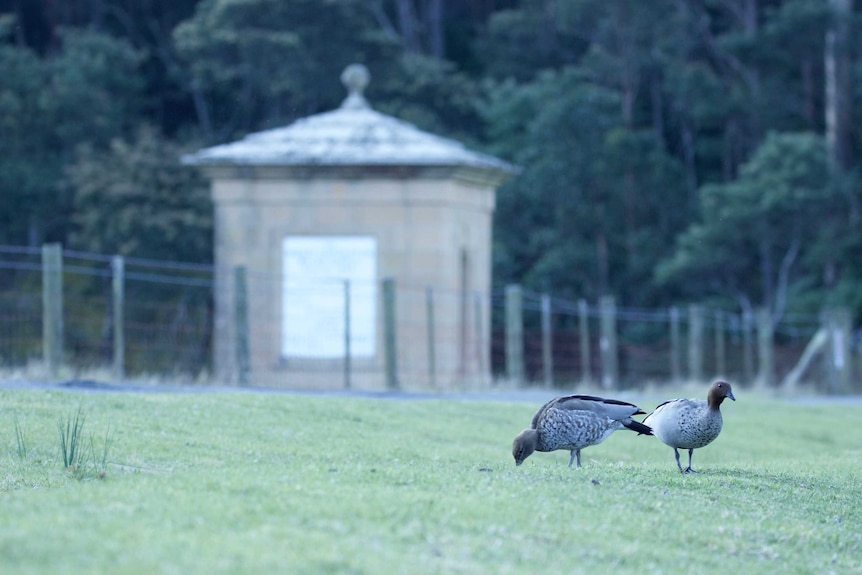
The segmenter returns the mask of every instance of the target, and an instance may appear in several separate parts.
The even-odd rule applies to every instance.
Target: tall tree
[[[485,75],[497,80],[512,78],[521,82],[532,80],[541,72],[577,64],[589,46],[588,42],[570,31],[571,26],[564,26],[560,12],[573,3],[572,0],[524,0],[517,6],[496,11],[492,13],[480,36],[476,39],[474,48]]]
[[[798,302],[788,302],[788,297],[804,286],[819,284],[820,266],[810,267],[810,254],[825,237],[834,237],[832,227],[849,231],[846,218],[836,220],[837,215],[846,211],[846,200],[832,183],[824,139],[812,133],[777,134],[773,132],[742,169],[740,178],[733,182],[706,185],[702,190],[702,213],[700,219],[679,236],[676,252],[657,269],[657,279],[665,284],[674,283],[691,296],[701,297],[705,294],[713,294],[738,303],[743,310],[764,307],[771,311],[776,322],[785,312],[789,304],[798,308]]]
[[[51,123],[48,114],[50,101],[41,94],[49,79],[46,68],[36,54],[25,48],[0,45],[0,75],[3,79],[3,86],[0,90],[0,243],[23,243],[36,244],[41,238],[39,221],[43,219],[46,204],[58,174],[58,165],[53,156],[50,144]]]
[[[398,24],[401,39],[405,48],[408,52],[433,56],[441,59],[445,57],[445,39],[443,15],[444,11],[444,0],[395,0]]]
[[[174,36],[178,52],[187,69],[187,86],[193,98],[199,127],[209,141],[219,141],[252,129],[283,123],[337,105],[344,93],[339,84],[340,73],[345,66],[355,61],[365,63],[376,73],[384,76],[395,66],[399,48],[395,40],[380,29],[372,13],[361,0],[201,0],[193,17],[176,28]]]
[[[595,297],[614,292],[628,305],[646,305],[655,295],[649,288],[652,265],[669,250],[675,233],[685,222],[684,212],[667,207],[677,205],[684,194],[678,164],[665,154],[650,131],[632,132],[626,128],[620,115],[620,97],[616,91],[593,84],[580,70],[565,70],[559,73],[544,72],[535,82],[519,86],[509,81],[492,90],[487,110],[493,138],[507,144],[497,149],[525,168],[523,174],[499,190],[495,246],[497,281],[521,281],[533,289],[550,290],[565,297]],[[638,172],[642,191],[634,198],[626,197],[626,166]],[[641,257],[629,258],[629,242],[633,236]],[[618,232],[629,227],[631,236]]]
[[[851,167],[852,163],[851,134],[852,117],[851,110],[851,76],[852,70],[850,60],[851,49],[850,34],[853,0],[829,0],[831,16],[826,34],[824,58],[825,64],[825,100],[826,134],[830,154],[835,165],[844,169]]]
[[[46,240],[63,240],[68,232],[71,190],[60,185],[63,167],[72,157],[73,150],[78,143],[87,141],[96,146],[104,146],[112,138],[127,132],[137,112],[140,101],[140,84],[135,73],[140,61],[140,55],[125,42],[100,33],[70,29],[61,32],[61,49],[43,58],[28,48],[0,45],[0,75],[5,79],[0,104],[0,198],[2,219],[8,218],[8,225],[2,226],[3,241],[36,244]]]
[[[166,140],[153,128],[142,126],[130,139],[114,138],[107,149],[99,149],[87,144],[78,148],[75,160],[66,170],[66,181],[75,190],[74,213],[75,232],[70,239],[71,246],[80,249],[109,254],[118,254],[147,258],[164,258],[169,253],[174,260],[203,262],[212,260],[212,207],[206,182],[197,171],[180,163],[183,147]]]

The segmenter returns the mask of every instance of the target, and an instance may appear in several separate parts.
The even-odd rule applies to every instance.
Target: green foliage
[[[475,80],[461,71],[453,63],[416,54],[404,54],[390,74],[385,69],[374,71],[368,92],[371,105],[380,112],[395,116],[415,124],[425,130],[459,139],[467,144],[480,145],[479,138],[482,131],[482,125],[477,108],[480,97],[480,88]]]
[[[50,81],[45,67],[34,53],[25,49],[0,44],[0,77],[4,78],[0,93],[0,243],[24,242],[27,237],[29,229],[35,227],[37,219],[44,218],[47,198],[53,190],[58,176],[59,165],[53,157],[50,143],[51,125],[46,98],[41,97],[43,87]]]
[[[518,149],[500,151],[525,168],[522,175],[499,189],[497,215],[495,276],[500,282],[519,281],[536,290],[552,290],[558,296],[595,298],[607,292],[618,293],[633,305],[646,303],[652,297],[645,288],[651,273],[651,263],[666,253],[686,215],[682,211],[666,209],[684,200],[679,167],[662,149],[651,133],[626,129],[619,114],[620,99],[614,91],[596,86],[579,70],[567,70],[562,73],[542,73],[537,81],[519,87],[511,82],[489,87],[488,122],[501,140],[521,143]]]
[[[141,112],[143,84],[137,72],[144,56],[126,42],[103,34],[79,30],[64,30],[62,34],[63,50],[59,55],[46,61],[51,84],[50,114],[54,121],[53,134],[62,144],[65,151],[69,151],[80,142],[87,142],[99,147],[105,146],[111,139],[127,133],[135,125],[134,118]]]
[[[333,108],[339,104],[345,93],[339,82],[340,73],[349,64],[357,61],[365,63],[374,73],[384,77],[395,68],[397,54],[394,41],[374,28],[372,15],[359,0],[204,0],[198,4],[194,17],[182,23],[174,32],[176,48],[188,71],[190,88],[196,99],[198,119],[208,139],[222,140],[239,132],[286,122],[315,112]]]
[[[515,7],[499,10],[491,14],[484,33],[476,39],[476,52],[487,76],[496,80],[511,79],[521,82],[531,81],[540,72],[559,68],[573,63],[588,49],[588,43],[563,28],[564,23],[559,13],[567,8],[566,3],[558,2],[551,5],[541,0],[527,0]]]
[[[85,142],[95,147],[104,146],[109,139],[124,134],[138,110],[140,84],[135,73],[141,56],[124,41],[94,32],[67,30],[60,34],[63,50],[42,60],[30,49],[0,45],[0,74],[4,79],[0,99],[0,222],[0,242],[13,243],[61,238],[68,232],[71,195],[59,185],[63,168],[78,143]]]
[[[70,242],[76,248],[100,253],[155,258],[170,254],[173,260],[207,262],[212,258],[212,207],[207,185],[197,171],[179,163],[183,148],[161,136],[156,130],[143,125],[131,141],[116,138],[105,151],[86,145],[78,149],[75,163],[67,171],[68,184],[75,190],[75,217],[76,231]]]
[[[793,283],[807,280],[806,275],[821,273],[818,269],[800,265],[826,235],[832,237],[842,229],[850,233],[849,220],[839,214],[848,207],[832,181],[826,150],[822,138],[810,133],[770,134],[752,158],[742,168],[739,179],[728,183],[703,186],[700,220],[679,236],[676,253],[657,269],[658,281],[674,281],[696,292],[710,289],[727,297],[743,301],[745,306],[765,305],[780,314],[784,311],[781,294]],[[797,258],[796,252],[802,252],[803,258]]]
[[[536,454],[516,468],[510,453],[511,439],[526,425],[540,401],[381,400],[260,393],[90,394],[75,399],[68,392],[0,390],[0,406],[28,414],[28,428],[35,437],[50,436],[58,405],[81,399],[92,421],[109,417],[117,423],[110,477],[104,482],[82,482],[59,467],[54,458],[2,461],[0,525],[0,570],[22,574],[91,572],[144,573],[166,571],[192,574],[286,572],[441,573],[525,573],[539,565],[550,572],[639,574],[675,572],[682,563],[703,574],[742,572],[756,574],[820,572],[824,565],[840,574],[860,571],[862,511],[857,473],[862,439],[852,406],[838,404],[811,405],[738,393],[738,401],[724,407],[725,427],[717,441],[694,454],[699,475],[684,476],[677,472],[671,449],[652,438],[621,431],[583,453],[583,469],[566,468],[569,453]],[[672,390],[632,399],[647,409],[663,399],[693,390]]]

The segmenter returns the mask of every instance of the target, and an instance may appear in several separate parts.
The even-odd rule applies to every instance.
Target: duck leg
[[[685,473],[697,473],[691,466],[692,457],[693,453],[693,449],[689,449],[688,451],[689,459],[688,466],[681,472]]]
[[[580,468],[581,466],[580,450],[578,449],[576,450],[571,450],[571,455],[569,463],[569,465],[567,466],[571,467],[573,462],[576,460],[577,462],[577,468]]]
[[[681,466],[680,460],[680,456],[677,448],[674,448],[675,459],[680,472],[685,474],[685,472]]]

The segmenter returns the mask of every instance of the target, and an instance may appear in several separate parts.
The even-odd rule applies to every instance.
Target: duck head
[[[516,466],[521,465],[526,458],[534,452],[537,446],[538,438],[538,433],[536,429],[526,429],[517,435],[513,442],[512,453],[515,460]]]
[[[708,393],[708,402],[711,407],[718,408],[725,398],[728,398],[735,401],[735,396],[733,395],[731,386],[728,382],[722,381],[716,381],[711,386]]]

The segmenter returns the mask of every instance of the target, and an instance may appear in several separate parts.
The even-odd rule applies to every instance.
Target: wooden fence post
[[[703,362],[704,364],[704,314],[702,306],[693,304],[689,306],[688,315],[689,315],[688,338],[688,359],[689,377],[690,381],[697,382],[703,381],[704,375]]]
[[[553,352],[551,304],[551,300],[550,296],[546,294],[542,294],[541,299],[541,319],[542,341],[542,357],[544,386],[549,389],[553,387]]]
[[[125,268],[123,255],[116,255],[111,258],[112,280],[112,305],[113,357],[113,376],[119,380],[125,378],[125,354],[124,331],[124,301],[125,289],[124,274]]]
[[[237,383],[242,386],[248,385],[250,373],[250,355],[247,287],[246,267],[237,265],[234,269],[234,316],[236,335],[235,347],[237,370]]]
[[[588,315],[589,311],[588,302],[584,299],[578,299],[578,306],[579,334],[579,342],[581,366],[581,385],[588,386],[591,381],[590,333],[589,332],[589,320]]]
[[[602,369],[601,384],[604,389],[614,389],[618,383],[618,361],[616,309],[614,296],[602,296],[599,302],[601,331],[600,338],[600,350]]]
[[[752,382],[755,376],[754,366],[752,332],[752,315],[749,310],[745,310],[742,314],[741,321],[742,340],[743,352],[743,369],[745,381]]]
[[[386,384],[387,388],[391,390],[397,390],[400,386],[398,379],[397,354],[396,315],[396,301],[395,280],[392,278],[385,278],[382,282],[382,286],[384,321],[385,364]]]
[[[485,345],[483,324],[482,305],[483,300],[482,295],[478,290],[474,294],[474,337],[476,344],[477,368],[478,380],[483,384],[487,383],[485,367],[485,353],[486,347]]]
[[[823,311],[821,318],[822,326],[827,329],[829,344],[825,363],[827,367],[828,381],[828,394],[851,394],[852,357],[850,351],[850,343],[852,322],[850,310],[843,308],[836,308]]]
[[[506,336],[506,366],[507,376],[517,387],[524,384],[523,314],[523,293],[520,285],[508,285],[505,291]]]
[[[772,320],[770,310],[765,308],[759,308],[756,315],[757,324],[758,360],[758,375],[756,379],[756,386],[763,388],[769,388],[773,386],[774,382],[774,365],[773,332]]]
[[[670,354],[671,382],[678,383],[682,380],[681,357],[680,317],[680,311],[678,307],[674,306],[669,310],[670,326]]]
[[[425,297],[426,295],[426,314],[427,336],[428,375],[429,379],[429,383],[431,387],[436,387],[436,351],[435,346],[436,342],[435,333],[434,302],[433,286],[426,286]]]
[[[63,342],[64,336],[63,313],[63,265],[62,246],[58,243],[42,245],[43,323],[43,358],[48,372],[52,377],[56,377],[63,362]]]
[[[344,291],[344,306],[345,310],[344,315],[344,385],[345,389],[351,389],[351,383],[352,358],[351,341],[351,285],[349,279],[345,279],[343,283]]]
[[[716,310],[714,318],[715,352],[716,364],[715,375],[720,378],[726,376],[726,336],[724,314],[721,310]]]

